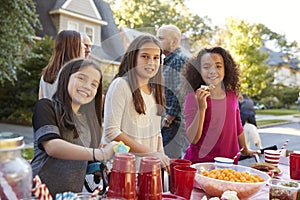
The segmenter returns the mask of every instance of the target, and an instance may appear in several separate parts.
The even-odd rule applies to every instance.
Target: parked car
[[[263,104],[256,104],[255,106],[254,104],[254,109],[257,110],[261,110],[266,109],[266,106]]]

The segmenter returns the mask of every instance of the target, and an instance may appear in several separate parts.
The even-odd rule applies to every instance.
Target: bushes
[[[257,102],[261,103],[267,106],[267,108],[287,108],[287,109],[291,108],[291,106],[295,105],[295,101],[297,100],[299,91],[299,88],[295,87],[281,86],[275,86],[272,88],[268,87],[267,91],[264,91],[258,100],[257,98],[256,101]]]
[[[2,105],[2,109],[0,111],[0,117],[1,121],[16,123],[27,125],[31,125],[31,120],[34,104],[38,98],[38,93],[40,74],[42,70],[47,64],[52,53],[53,39],[47,36],[42,40],[37,42],[37,44],[32,50],[33,55],[24,59],[24,61],[22,64],[23,71],[18,72],[17,76],[17,80],[15,83],[7,82],[0,87],[0,104]]]

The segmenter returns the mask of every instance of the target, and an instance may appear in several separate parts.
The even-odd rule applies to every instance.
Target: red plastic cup
[[[298,153],[291,153],[290,156],[290,178],[296,180],[300,180],[300,154]]]
[[[175,180],[174,175],[174,167],[178,165],[183,166],[189,166],[187,167],[191,166],[192,162],[188,160],[182,159],[171,159],[170,162],[170,187],[169,185],[170,191],[173,195],[175,190],[174,184]]]
[[[141,200],[161,200],[162,198],[162,187],[161,170],[161,166],[160,159],[156,157],[142,157],[140,163],[140,170],[138,176],[138,199]]]
[[[193,189],[194,181],[197,169],[191,167],[183,166],[176,166],[174,167],[175,183],[174,185],[175,189],[174,194],[177,195],[178,195],[187,199],[190,199],[191,194]]]
[[[129,153],[117,153],[114,158],[113,165],[110,177],[109,188],[107,195],[108,198],[124,199],[135,200],[137,199],[136,184],[136,168],[135,164],[136,162],[135,157],[133,154]]]

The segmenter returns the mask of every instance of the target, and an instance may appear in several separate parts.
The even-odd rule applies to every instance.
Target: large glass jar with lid
[[[32,179],[32,171],[31,166],[28,161],[24,159],[21,155],[21,149],[24,148],[24,143],[23,136],[8,132],[0,132],[0,199],[3,200],[27,199],[31,199]]]

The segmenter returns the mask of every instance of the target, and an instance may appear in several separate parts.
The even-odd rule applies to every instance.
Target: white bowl
[[[194,187],[202,189],[209,195],[212,197],[220,197],[227,190],[236,191],[239,198],[242,199],[250,197],[259,191],[262,187],[266,185],[267,182],[271,177],[265,173],[255,169],[248,167],[237,165],[227,165],[232,169],[239,172],[248,172],[253,175],[257,174],[257,175],[265,180],[263,182],[249,183],[245,183],[228,181],[220,180],[208,177],[200,174],[200,172],[205,171],[210,171],[219,168],[218,164],[214,163],[198,163],[191,166],[196,168],[197,172],[195,178]]]

